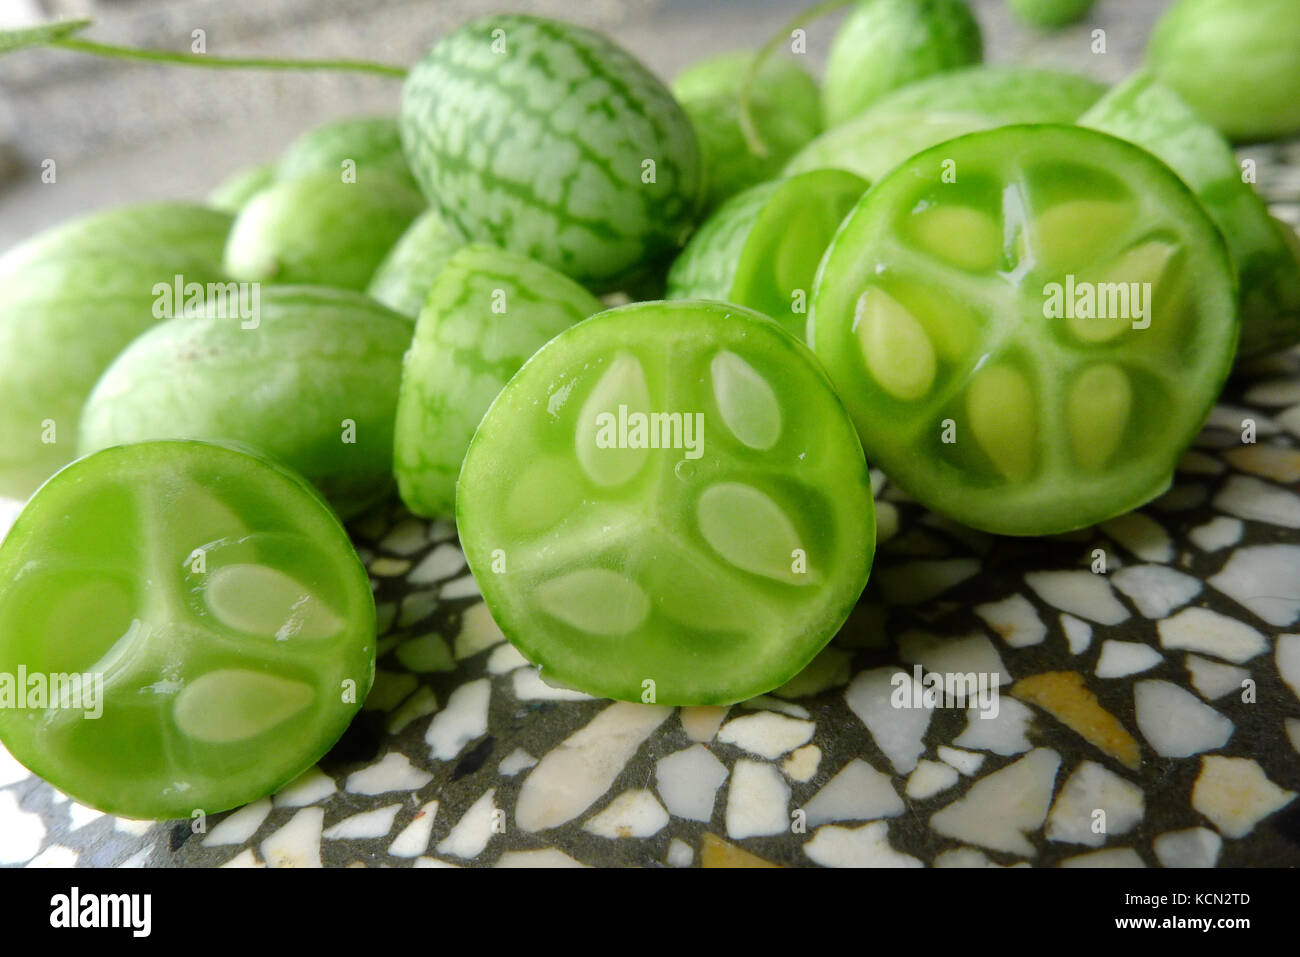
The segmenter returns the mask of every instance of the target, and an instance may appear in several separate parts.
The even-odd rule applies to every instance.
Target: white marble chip
[[[396,791],[416,791],[433,779],[431,774],[414,767],[408,758],[399,752],[390,752],[380,761],[350,775],[345,782],[345,790],[356,794],[375,795]]]
[[[735,763],[728,792],[725,820],[728,836],[734,839],[785,833],[792,824],[787,810],[792,790],[772,765],[741,758]]]
[[[1033,747],[1026,734],[1034,718],[1034,713],[1028,706],[1017,700],[1006,696],[1000,696],[997,717],[984,717],[978,706],[967,709],[967,724],[965,730],[952,742],[958,747],[987,751],[1006,756],[1022,753]]]
[[[689,740],[701,743],[711,742],[729,711],[728,707],[708,706],[681,707],[679,720]]]
[[[0,787],[7,786],[27,779],[32,774],[0,744]]]
[[[889,843],[887,821],[877,821],[854,829],[830,825],[822,827],[803,846],[804,853],[817,864],[828,867],[869,868],[924,867],[923,862],[915,857],[894,850]]]
[[[380,549],[405,557],[412,555],[422,549],[426,543],[426,535],[425,522],[415,517],[408,517],[396,522],[378,543]]]
[[[504,635],[491,616],[486,604],[481,602],[466,609],[461,616],[460,630],[454,641],[454,655],[457,660],[465,659],[506,640]]]
[[[1171,868],[1210,868],[1215,866],[1222,846],[1222,839],[1215,831],[1202,827],[1194,827],[1177,831],[1167,832],[1156,837],[1153,842],[1153,851],[1163,867]]]
[[[1300,699],[1300,634],[1282,634],[1277,637],[1275,653],[1275,662],[1280,677],[1291,689],[1296,696]]]
[[[891,762],[898,774],[908,774],[915,768],[918,759],[925,749],[923,738],[931,720],[933,709],[925,707],[900,709],[895,707],[891,700],[895,692],[893,681],[895,674],[902,675],[909,688],[919,688],[911,674],[893,667],[885,667],[859,673],[844,692],[847,704],[867,728],[876,744]]]
[[[264,868],[266,865],[257,858],[252,848],[246,848],[234,857],[219,866],[223,868]]]
[[[1129,612],[1116,598],[1105,576],[1082,570],[1029,572],[1025,577],[1026,582],[1045,602],[1062,611],[1099,624],[1114,625],[1129,619]]]
[[[319,807],[307,807],[300,810],[285,824],[262,841],[259,848],[261,858],[271,867],[320,868],[322,864],[320,855],[324,810]]]
[[[1080,654],[1090,646],[1092,638],[1092,626],[1088,623],[1066,613],[1061,613],[1060,618],[1060,624],[1065,635],[1070,652],[1075,655]]]
[[[1145,863],[1133,848],[1108,848],[1075,856],[1061,861],[1059,866],[1066,868],[1146,868]]]
[[[1300,436],[1300,404],[1288,408],[1276,417],[1276,422],[1293,435]]]
[[[804,706],[769,695],[761,695],[741,702],[736,706],[750,710],[770,711],[801,719],[810,719],[810,712]]]
[[[1208,522],[1189,531],[1188,539],[1204,552],[1212,552],[1237,544],[1242,538],[1244,531],[1244,524],[1240,519],[1217,516]]]
[[[444,584],[440,591],[440,598],[444,600],[452,600],[478,596],[482,596],[476,581],[472,575],[466,575]]]
[[[488,658],[486,667],[489,674],[494,675],[500,675],[508,673],[518,668],[531,667],[531,663],[527,659],[515,646],[509,643],[502,643],[493,649]]]
[[[487,677],[457,687],[452,693],[444,709],[433,717],[425,737],[434,759],[447,761],[456,757],[468,743],[487,733],[491,681]]]
[[[1135,715],[1139,731],[1156,752],[1164,757],[1181,758],[1221,748],[1231,737],[1235,728],[1232,721],[1204,703],[1190,692],[1171,682],[1160,680],[1137,681],[1134,686]]]
[[[681,868],[689,867],[694,861],[694,852],[691,846],[678,838],[672,838],[666,856],[666,862],[670,867]]]
[[[977,574],[981,568],[977,559],[956,558],[912,561],[888,567],[881,571],[879,581],[880,593],[887,603],[905,605],[918,604],[933,598]]]
[[[1300,719],[1290,718],[1286,720],[1285,727],[1293,748],[1298,753],[1300,753]]]
[[[474,859],[483,853],[494,834],[501,832],[501,818],[495,803],[495,788],[490,788],[482,794],[464,814],[448,834],[435,848],[436,853],[466,859]]]
[[[601,837],[613,839],[628,838],[647,838],[659,833],[670,821],[669,815],[650,791],[642,789],[626,790],[616,797],[607,807],[584,824],[584,830]]]
[[[992,686],[992,675],[997,675],[997,685],[1004,685],[1011,682],[1011,676],[992,641],[981,632],[960,636],[944,636],[918,630],[909,630],[900,637],[898,646],[901,659],[908,664],[919,664],[928,672],[943,674],[966,674],[987,675]]]
[[[524,780],[515,807],[515,824],[527,831],[534,832],[558,826],[578,816],[606,792],[641,745],[674,711],[668,707],[616,702],[598,713],[591,721],[545,755]]]
[[[70,823],[69,831],[74,831],[104,816],[104,812],[72,801],[68,808]]]
[[[1254,476],[1235,474],[1230,476],[1213,501],[1213,506],[1220,511],[1245,519],[1288,528],[1300,528],[1300,496]]]
[[[26,868],[45,869],[63,869],[75,867],[80,856],[80,851],[58,844],[48,846],[25,865]]]
[[[1240,691],[1245,680],[1251,676],[1247,669],[1210,660],[1193,654],[1186,655],[1185,666],[1189,673],[1192,686],[1208,701],[1212,701],[1234,691]]]
[[[1071,774],[1062,787],[1048,816],[1045,836],[1049,841],[1080,844],[1092,847],[1102,847],[1110,836],[1127,834],[1143,819],[1145,805],[1142,788],[1117,775],[1096,762],[1084,760]]]
[[[810,781],[815,775],[819,767],[822,755],[821,749],[815,744],[809,744],[790,753],[782,763],[782,770],[792,781],[805,782]]]
[[[389,845],[388,852],[392,856],[404,858],[417,858],[426,852],[439,805],[437,799],[426,803],[418,810],[412,819]]]
[[[529,851],[508,851],[503,853],[493,867],[500,868],[541,868],[545,869],[562,868],[585,868],[589,865],[583,864],[554,847]]]
[[[998,601],[977,605],[974,610],[990,629],[1000,636],[1011,648],[1022,648],[1040,644],[1046,637],[1047,629],[1032,603],[1019,592]]]
[[[1251,386],[1244,396],[1246,403],[1271,406],[1285,406],[1300,403],[1300,379],[1293,377],[1263,380]]]
[[[504,776],[513,776],[524,770],[534,767],[538,763],[537,759],[522,748],[516,748],[498,764],[498,772]]]
[[[1101,523],[1101,529],[1112,539],[1145,562],[1166,563],[1173,560],[1175,552],[1171,538],[1162,526],[1148,515],[1142,512],[1133,511]]]
[[[718,734],[719,742],[733,745],[757,756],[774,759],[808,743],[815,732],[815,722],[801,720],[770,712],[762,711],[736,718],[724,724]]]
[[[518,700],[586,701],[595,700],[592,696],[569,688],[555,686],[545,681],[538,670],[531,667],[516,669],[511,677],[513,693]]]
[[[989,869],[1002,867],[990,859],[982,852],[972,847],[962,847],[941,852],[933,861],[933,867],[938,868],[973,869],[980,868]]]
[[[341,820],[323,831],[323,838],[333,840],[373,839],[385,836],[389,833],[397,814],[402,806],[399,802],[369,811],[357,813]]]
[[[1026,835],[1042,826],[1048,812],[1060,759],[1059,753],[1047,748],[1037,748],[1015,762],[976,781],[965,795],[933,814],[929,823],[934,832],[974,845],[1029,857],[1036,853]]]
[[[1270,780],[1254,759],[1207,755],[1202,758],[1202,767],[1192,792],[1192,807],[1207,818],[1221,834],[1231,838],[1242,838],[1251,832],[1260,821],[1291,803],[1297,794],[1279,787]]]
[[[980,753],[962,750],[952,747],[940,745],[936,750],[937,756],[945,763],[952,767],[964,776],[973,776],[984,763],[986,756]]]
[[[1142,642],[1124,642],[1108,638],[1102,645],[1095,670],[1097,677],[1107,679],[1122,677],[1142,672],[1154,667],[1163,661],[1162,655],[1152,647]]]
[[[959,780],[959,773],[951,765],[926,759],[920,761],[908,779],[906,787],[906,796],[916,800],[925,800],[954,786]]]
[[[1255,410],[1239,406],[1226,404],[1217,404],[1207,419],[1206,428],[1216,428],[1240,434],[1243,430],[1243,424],[1247,419],[1254,423],[1256,436],[1268,436],[1276,434],[1280,431],[1279,425],[1271,418],[1260,414]]]
[[[222,820],[211,829],[202,842],[203,846],[239,845],[243,843],[253,836],[273,808],[270,799],[263,798],[238,809]]]
[[[898,816],[904,812],[904,804],[892,786],[890,777],[878,771],[865,761],[854,758],[804,805],[808,825],[814,827],[829,822],[867,820]]]
[[[1169,650],[1187,650],[1210,655],[1240,664],[1267,650],[1268,642],[1262,634],[1245,623],[1206,608],[1189,607],[1170,618],[1157,622],[1157,630],[1162,648]]]
[[[396,735],[412,722],[435,712],[438,706],[436,694],[430,686],[422,685],[411,694],[396,708],[390,713],[385,723],[385,727],[389,734]]]
[[[1300,545],[1273,544],[1238,548],[1218,574],[1208,579],[1208,583],[1271,625],[1286,627],[1300,617],[1300,590],[1295,585],[1300,579]]]
[[[437,593],[430,590],[407,593],[401,600],[397,622],[399,627],[408,627],[423,620],[433,613],[439,603]]]
[[[23,811],[19,806],[17,795],[11,791],[2,791],[0,795],[0,864],[22,864],[34,857],[40,850],[46,835],[46,827],[38,813]]]
[[[441,544],[434,549],[410,571],[407,577],[408,583],[416,585],[426,585],[448,578],[460,571],[465,565],[464,556],[460,548],[451,544]]]
[[[1165,618],[1176,609],[1186,604],[1200,594],[1203,586],[1199,580],[1182,572],[1160,565],[1133,565],[1117,570],[1110,576],[1114,587],[1126,595],[1144,617],[1151,619]]]
[[[706,822],[711,821],[717,790],[727,778],[727,768],[702,744],[695,744],[690,747],[661,758],[656,765],[657,790],[672,816],[690,820]]]

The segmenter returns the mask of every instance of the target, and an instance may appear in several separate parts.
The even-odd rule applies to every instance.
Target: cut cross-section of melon
[[[598,485],[608,487],[620,485],[634,477],[645,463],[648,453],[645,447],[628,447],[627,436],[621,435],[621,423],[629,421],[628,416],[635,414],[644,415],[649,412],[650,398],[644,371],[639,360],[628,352],[615,357],[591,391],[579,414],[574,445],[578,461],[589,478]]]
[[[650,610],[649,599],[638,585],[619,573],[609,569],[596,567],[577,570],[545,582],[537,587],[534,594],[539,605],[544,611],[567,624],[589,633],[610,636],[626,635],[640,627]]]
[[[859,298],[855,317],[858,343],[868,370],[885,391],[896,398],[908,401],[919,399],[928,393],[933,384],[936,372],[935,350],[926,329],[906,308],[878,287],[868,288]]]
[[[247,740],[270,730],[308,707],[316,695],[311,686],[303,682],[251,670],[230,668],[209,672],[189,683],[178,695],[172,713],[179,729],[189,738],[209,744],[227,744]]]
[[[1033,471],[1037,439],[1034,391],[1022,373],[1010,365],[1000,364],[986,367],[974,376],[968,388],[966,404],[972,430],[979,445],[1001,474],[1012,480],[1023,480]]]
[[[736,438],[751,449],[764,450],[771,448],[780,437],[782,422],[780,406],[772,387],[749,363],[731,351],[721,351],[712,359],[710,366],[715,400],[724,423]]]
[[[1085,469],[1098,469],[1108,462],[1123,438],[1132,406],[1132,390],[1128,377],[1122,369],[1112,364],[1103,364],[1089,368],[1080,374],[1071,387],[1067,400],[1066,413],[1072,453],[1075,461]]]
[[[997,269],[1001,261],[1002,247],[1002,232],[995,218],[969,206],[931,206],[912,215],[909,221],[909,233],[913,241],[924,250],[938,259],[964,270],[975,272],[989,272]]]
[[[280,570],[266,566],[246,563],[224,566],[211,572],[205,593],[208,607],[221,623],[235,631],[280,640],[303,638],[329,638],[344,628],[344,621],[318,596],[300,582]]]
[[[785,511],[766,494],[751,486],[736,481],[712,485],[701,494],[697,510],[700,531],[708,543],[728,562],[742,570],[792,584],[808,584],[810,575],[795,571],[801,547],[799,534]]]

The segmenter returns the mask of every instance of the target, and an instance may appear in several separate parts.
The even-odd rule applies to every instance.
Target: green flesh
[[[447,261],[465,243],[446,224],[435,210],[428,210],[415,220],[392,248],[371,278],[367,292],[373,299],[412,319],[418,317],[435,279]]]
[[[776,177],[786,161],[820,131],[820,102],[817,84],[802,68],[788,58],[770,58],[761,68],[750,91],[750,111],[765,151],[759,156],[745,139],[740,122],[740,91],[754,55],[747,53],[732,53],[706,59],[685,70],[675,80],[671,89],[692,121],[698,139],[707,183],[706,205],[710,209],[747,188]]]
[[[418,516],[454,516],[456,483],[468,444],[492,400],[526,360],[554,335],[603,308],[600,302],[574,282],[544,265],[493,247],[475,243],[452,256],[435,281],[417,324],[414,339],[404,361],[397,410],[394,450],[395,471],[402,500]]]
[[[1230,139],[1238,141],[1273,139],[1300,133],[1300,4],[1292,0],[1180,0],[1170,6],[1152,31],[1147,48],[1147,66],[1161,80],[1174,89],[1204,118]]]
[[[262,289],[257,325],[236,315],[206,318],[179,316],[155,326],[129,346],[108,369],[88,399],[81,425],[80,450],[83,454],[116,445],[153,439],[232,440],[279,459],[313,482],[343,517],[352,517],[392,490],[392,439],[402,356],[412,337],[412,323],[357,293],[316,287],[283,286]]]
[[[725,203],[699,230],[669,271],[667,298],[673,299],[717,299],[748,307],[774,318],[789,332],[802,340],[806,326],[807,302],[820,258],[842,220],[867,188],[867,182],[850,173],[826,168],[755,187]]]
[[[1078,120],[1082,124],[1131,141],[1163,160],[1191,187],[1225,237],[1238,272],[1242,329],[1238,358],[1245,359],[1272,352],[1300,342],[1300,261],[1255,190],[1242,179],[1242,171],[1228,142],[1171,89],[1147,73],[1137,73],[1114,88]]]
[[[406,154],[426,196],[452,227],[472,240],[494,244],[542,262],[599,291],[613,290],[631,274],[673,253],[696,222],[702,199],[701,163],[692,123],[661,82],[633,57],[598,34],[575,26],[523,15],[500,15],[477,19],[442,38],[410,72],[403,89],[399,123]]]
[[[925,506],[969,525],[1004,534],[1050,534],[1092,524],[1131,509],[1164,491],[1179,456],[1205,420],[1231,365],[1238,331],[1231,261],[1218,232],[1180,179],[1147,153],[1113,137],[1072,126],[1010,126],[953,140],[914,157],[872,188],[848,218],[828,250],[817,279],[809,328],[814,347],[852,414],[871,459]],[[1132,282],[1150,282],[1148,321],[1118,298]],[[1076,316],[1065,314],[1066,282],[1073,282]],[[1047,316],[1054,283],[1062,316]],[[1090,293],[1099,319],[1079,316]],[[947,160],[959,171],[955,182],[942,181]]]
[[[983,46],[979,25],[964,0],[859,0],[837,32],[826,62],[822,101],[824,122],[829,129],[862,113],[884,94],[940,72],[977,63],[982,59]]]
[[[422,196],[395,176],[378,172],[346,183],[337,172],[316,172],[281,181],[255,195],[238,215],[226,246],[224,263],[227,273],[236,280],[319,285],[358,290],[365,289],[376,269],[412,221],[426,208]]]
[[[895,90],[876,101],[869,110],[821,134],[792,158],[784,170],[787,175],[819,168],[836,168],[853,171],[873,183],[913,154],[957,136],[1011,123],[1072,123],[1104,93],[1102,84],[1071,74],[1029,67],[1001,66],[978,66],[939,74]]]
[[[78,801],[108,812],[136,818],[190,818],[196,809],[211,814],[266,796],[316,762],[341,735],[370,688],[374,666],[374,605],[366,575],[337,519],[301,478],[267,460],[221,446],[190,442],[158,442],[115,448],[77,461],[50,480],[29,502],[0,548],[0,674],[99,674],[103,694],[96,702],[71,698],[0,708],[0,738],[15,758]]]
[[[157,284],[171,287],[178,275],[188,282],[205,283],[221,279],[221,255],[231,223],[230,215],[202,206],[180,203],[155,203],[106,210],[44,232],[0,255],[0,447],[0,495],[23,499],[74,455],[82,403],[102,372],[131,340],[156,321]]]
[[[530,359],[496,399],[472,441],[460,478],[456,517],[466,555],[495,619],[512,642],[551,679],[594,695],[664,704],[719,704],[741,700],[777,687],[802,670],[843,623],[865,584],[874,549],[874,515],[868,474],[853,427],[807,348],[759,314],[717,302],[650,302],[608,310],[560,334]],[[680,430],[648,448],[649,432],[638,432],[635,415],[683,413]],[[698,453],[690,451],[684,425],[703,416]]]

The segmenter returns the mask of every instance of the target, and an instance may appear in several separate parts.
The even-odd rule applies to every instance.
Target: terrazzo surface
[[[203,822],[146,823],[117,819],[79,806],[5,757],[0,763],[0,863],[30,866],[566,866],[570,865],[717,866],[1212,866],[1300,864],[1300,384],[1300,353],[1290,353],[1236,378],[1166,494],[1140,511],[1079,533],[1036,541],[989,537],[929,514],[875,472],[880,543],[871,583],[849,622],[807,671],[773,694],[727,708],[673,708],[602,701],[548,686],[502,636],[485,608],[450,527],[386,508],[351,527],[374,583],[382,633],[377,681],[359,718],[325,760],[275,796]],[[998,692],[959,709],[923,695],[929,675],[986,675]],[[898,686],[908,692],[903,708],[890,700]]]

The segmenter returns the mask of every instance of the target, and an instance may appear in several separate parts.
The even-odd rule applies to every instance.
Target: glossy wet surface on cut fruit
[[[0,708],[0,736],[13,754],[67,793],[90,805],[136,817],[189,817],[195,809],[210,813],[262,796],[318,759],[342,732],[369,688],[373,667],[373,603],[364,575],[337,520],[300,479],[263,460],[228,448],[189,442],[158,442],[111,449],[77,461],[45,485],[26,507],[0,550],[0,673],[80,677],[80,699],[66,694]]]
[[[865,466],[851,424],[803,346],[756,313],[714,303],[641,303],[600,314],[561,334],[524,366],[489,410],[467,455],[458,490],[457,512],[467,556],[509,637],[552,678],[587,691],[624,699],[699,704],[731,701],[770,689],[800,670],[838,627],[863,587],[873,551],[874,527]]]
[[[1011,534],[1044,534],[1078,527],[1119,514],[1159,494],[1166,487],[1178,454],[1199,428],[1227,374],[1237,336],[1232,275],[1222,241],[1193,198],[1168,170],[1128,144],[1074,128],[1025,126],[974,134],[920,153],[875,187],[851,215],[821,265],[809,334],[856,422],[869,455],[925,504],[973,526]]]

